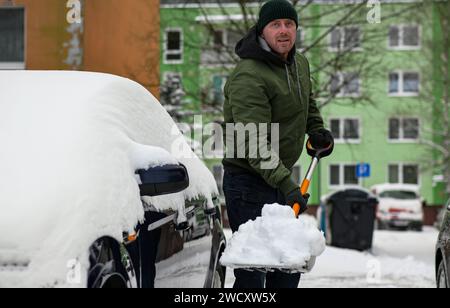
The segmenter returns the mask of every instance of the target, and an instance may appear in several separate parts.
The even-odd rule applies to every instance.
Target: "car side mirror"
[[[165,166],[155,167],[144,170],[142,169],[136,171],[140,178],[141,182],[139,186],[141,196],[156,196],[176,193],[184,190],[189,187],[189,178],[187,170],[184,165],[167,165]]]

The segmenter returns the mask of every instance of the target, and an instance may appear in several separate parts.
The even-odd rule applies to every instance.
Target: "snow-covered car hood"
[[[184,205],[184,200],[204,196],[212,206],[211,196],[218,194],[215,178],[192,151],[173,121],[161,105],[145,88],[130,80],[106,74],[75,72],[0,71],[0,213],[0,287],[14,286],[8,272],[2,269],[2,257],[5,266],[27,260],[19,286],[65,286],[69,265],[76,259],[81,265],[82,282],[86,281],[85,270],[88,266],[88,248],[97,238],[108,235],[120,240],[124,231],[132,231],[139,220],[143,218],[143,208],[135,173],[136,169],[180,162],[186,166],[190,177],[190,187],[182,193],[151,198],[145,200],[159,209],[178,208]]]

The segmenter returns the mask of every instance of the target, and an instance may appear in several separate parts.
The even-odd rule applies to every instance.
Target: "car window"
[[[381,193],[380,192],[380,197],[383,198],[390,198],[402,200],[413,200],[418,199],[418,197],[416,193],[411,191],[391,190],[393,191],[385,191]]]

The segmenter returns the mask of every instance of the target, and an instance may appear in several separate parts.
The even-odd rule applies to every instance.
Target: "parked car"
[[[379,230],[388,229],[394,229],[422,231],[423,227],[424,214],[423,209],[423,200],[419,194],[419,187],[416,185],[382,184],[371,187],[371,191],[376,195],[379,200],[379,205],[377,211],[377,225]]]
[[[438,240],[436,247],[436,279],[438,288],[450,288],[450,199],[446,206],[446,212],[442,223]]]
[[[142,86],[128,79],[106,74],[84,72],[0,71],[0,171],[0,287],[87,287],[92,288],[201,287],[224,287],[226,270],[217,263],[226,245],[221,219],[217,185],[212,174],[192,151],[174,122],[158,101]],[[183,231],[190,227],[188,219],[194,213],[203,216],[204,235],[198,234],[187,243],[183,238]]]
[[[193,227],[187,223],[177,224],[177,213],[172,211],[162,213],[147,211],[145,215],[145,221],[137,226],[135,235],[124,234],[124,242],[120,244],[111,238],[104,237],[95,242],[90,249],[90,259],[91,265],[89,270],[88,283],[88,288],[122,288],[137,287],[152,288],[156,286],[173,287],[182,280],[185,286],[212,288],[224,288],[226,269],[220,266],[218,262],[225,247],[225,238],[222,227],[220,209],[217,198],[214,198],[215,206],[213,211],[206,209],[205,200],[200,199],[186,202],[186,208],[188,217],[195,214],[203,219],[202,228],[206,231],[202,234],[195,233],[195,238],[204,237],[202,241],[207,245],[197,246],[194,255],[184,243],[194,240],[194,235],[188,239],[179,236]],[[157,196],[175,193],[183,190],[189,186],[189,177],[185,166],[170,165],[146,170],[137,170],[141,177],[140,191],[142,196]],[[175,266],[177,270],[184,266],[186,271],[195,271],[195,277],[187,272],[186,278],[175,276],[170,278],[170,266]],[[196,267],[192,267],[186,262],[195,257]],[[176,256],[177,260],[173,264],[167,261]],[[159,276],[156,268],[165,274]]]

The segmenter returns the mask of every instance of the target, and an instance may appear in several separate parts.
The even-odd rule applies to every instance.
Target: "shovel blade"
[[[306,262],[306,265],[275,265],[253,264],[235,264],[221,263],[221,265],[234,269],[241,269],[251,271],[257,271],[266,273],[269,272],[279,271],[290,274],[299,273],[308,273],[312,270],[314,266],[316,261],[316,257],[311,257],[309,261]]]

